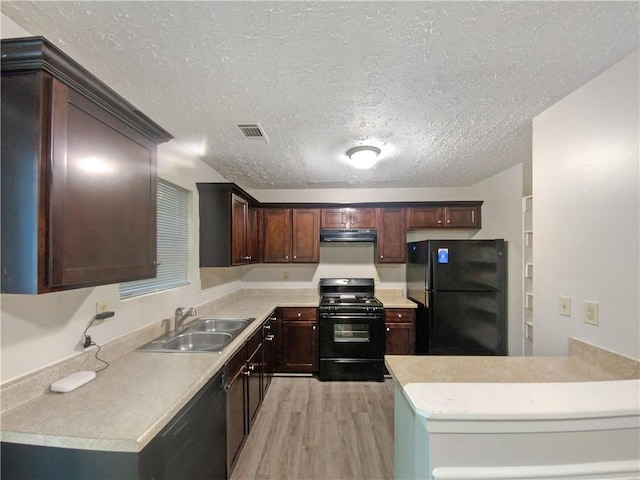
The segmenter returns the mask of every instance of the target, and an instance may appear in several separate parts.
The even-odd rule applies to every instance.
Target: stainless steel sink
[[[137,351],[160,352],[220,352],[252,322],[256,318],[199,318],[187,325],[185,329],[179,332],[173,331],[158,338],[138,348]]]
[[[192,326],[189,326],[188,331],[209,332],[235,332],[246,328],[253,319],[247,318],[202,318],[193,322]]]
[[[162,348],[166,350],[183,351],[202,351],[219,352],[231,340],[232,336],[230,333],[210,332],[190,332],[180,334],[163,344]]]

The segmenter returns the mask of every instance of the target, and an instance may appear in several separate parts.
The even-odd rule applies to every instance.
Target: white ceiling
[[[638,47],[639,1],[628,2],[423,2],[310,2],[298,1],[286,2],[31,2],[2,0],[1,12],[31,33],[47,37],[176,137],[186,147],[206,149],[201,158],[226,178],[246,188],[437,187],[470,185],[531,157],[531,121],[533,117]],[[382,148],[381,162],[371,171],[356,170],[345,164],[345,150],[364,143]],[[236,124],[259,122],[269,141],[245,139]]]

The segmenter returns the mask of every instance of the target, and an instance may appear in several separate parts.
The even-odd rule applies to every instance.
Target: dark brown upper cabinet
[[[323,208],[321,211],[321,228],[349,229],[364,228],[376,228],[376,217],[375,208],[357,208],[346,207],[342,208]]]
[[[250,206],[248,201],[236,195],[232,195],[232,265],[240,265],[250,263],[255,263],[259,261],[258,245],[259,223],[259,209]]]
[[[2,41],[1,173],[2,177],[2,292],[33,294],[154,277],[156,273],[156,169],[157,145],[173,137],[44,38],[34,37]]]
[[[376,209],[377,223],[377,239],[375,252],[375,263],[405,263],[406,257],[406,239],[405,216],[405,208],[394,207],[392,208],[380,208]]]
[[[259,244],[261,221],[261,209],[254,206],[257,202],[248,194],[232,183],[196,183],[199,195],[200,235],[200,267],[222,267],[260,262]]]
[[[264,216],[264,255],[263,262],[268,263],[319,263],[319,225],[320,213],[319,209],[289,208],[265,208],[263,212]]]
[[[479,229],[481,226],[481,202],[469,202],[465,204],[435,205],[430,205],[411,207],[407,209],[407,229],[434,228],[452,228]]]

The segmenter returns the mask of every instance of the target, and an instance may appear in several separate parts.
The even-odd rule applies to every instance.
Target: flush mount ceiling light
[[[379,148],[372,146],[358,146],[350,149],[345,153],[348,156],[353,167],[360,169],[366,169],[371,168],[378,162],[378,157],[381,152]]]

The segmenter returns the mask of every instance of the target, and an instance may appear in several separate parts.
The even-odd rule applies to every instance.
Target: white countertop
[[[534,383],[434,383],[408,384],[404,389],[415,410],[431,420],[508,420],[601,418],[617,416],[638,416],[640,409],[640,380],[620,380],[614,381]]]
[[[1,418],[1,440],[13,443],[107,451],[138,452],[145,446],[224,364],[276,307],[318,307],[319,295],[280,291],[248,295],[240,300],[221,306],[198,306],[198,316],[239,317],[256,317],[255,321],[244,331],[221,353],[157,353],[132,351],[111,362],[110,366],[98,374],[96,379],[69,393],[48,392],[3,414]],[[382,294],[378,296],[387,308],[414,308],[415,304],[399,296]]]

